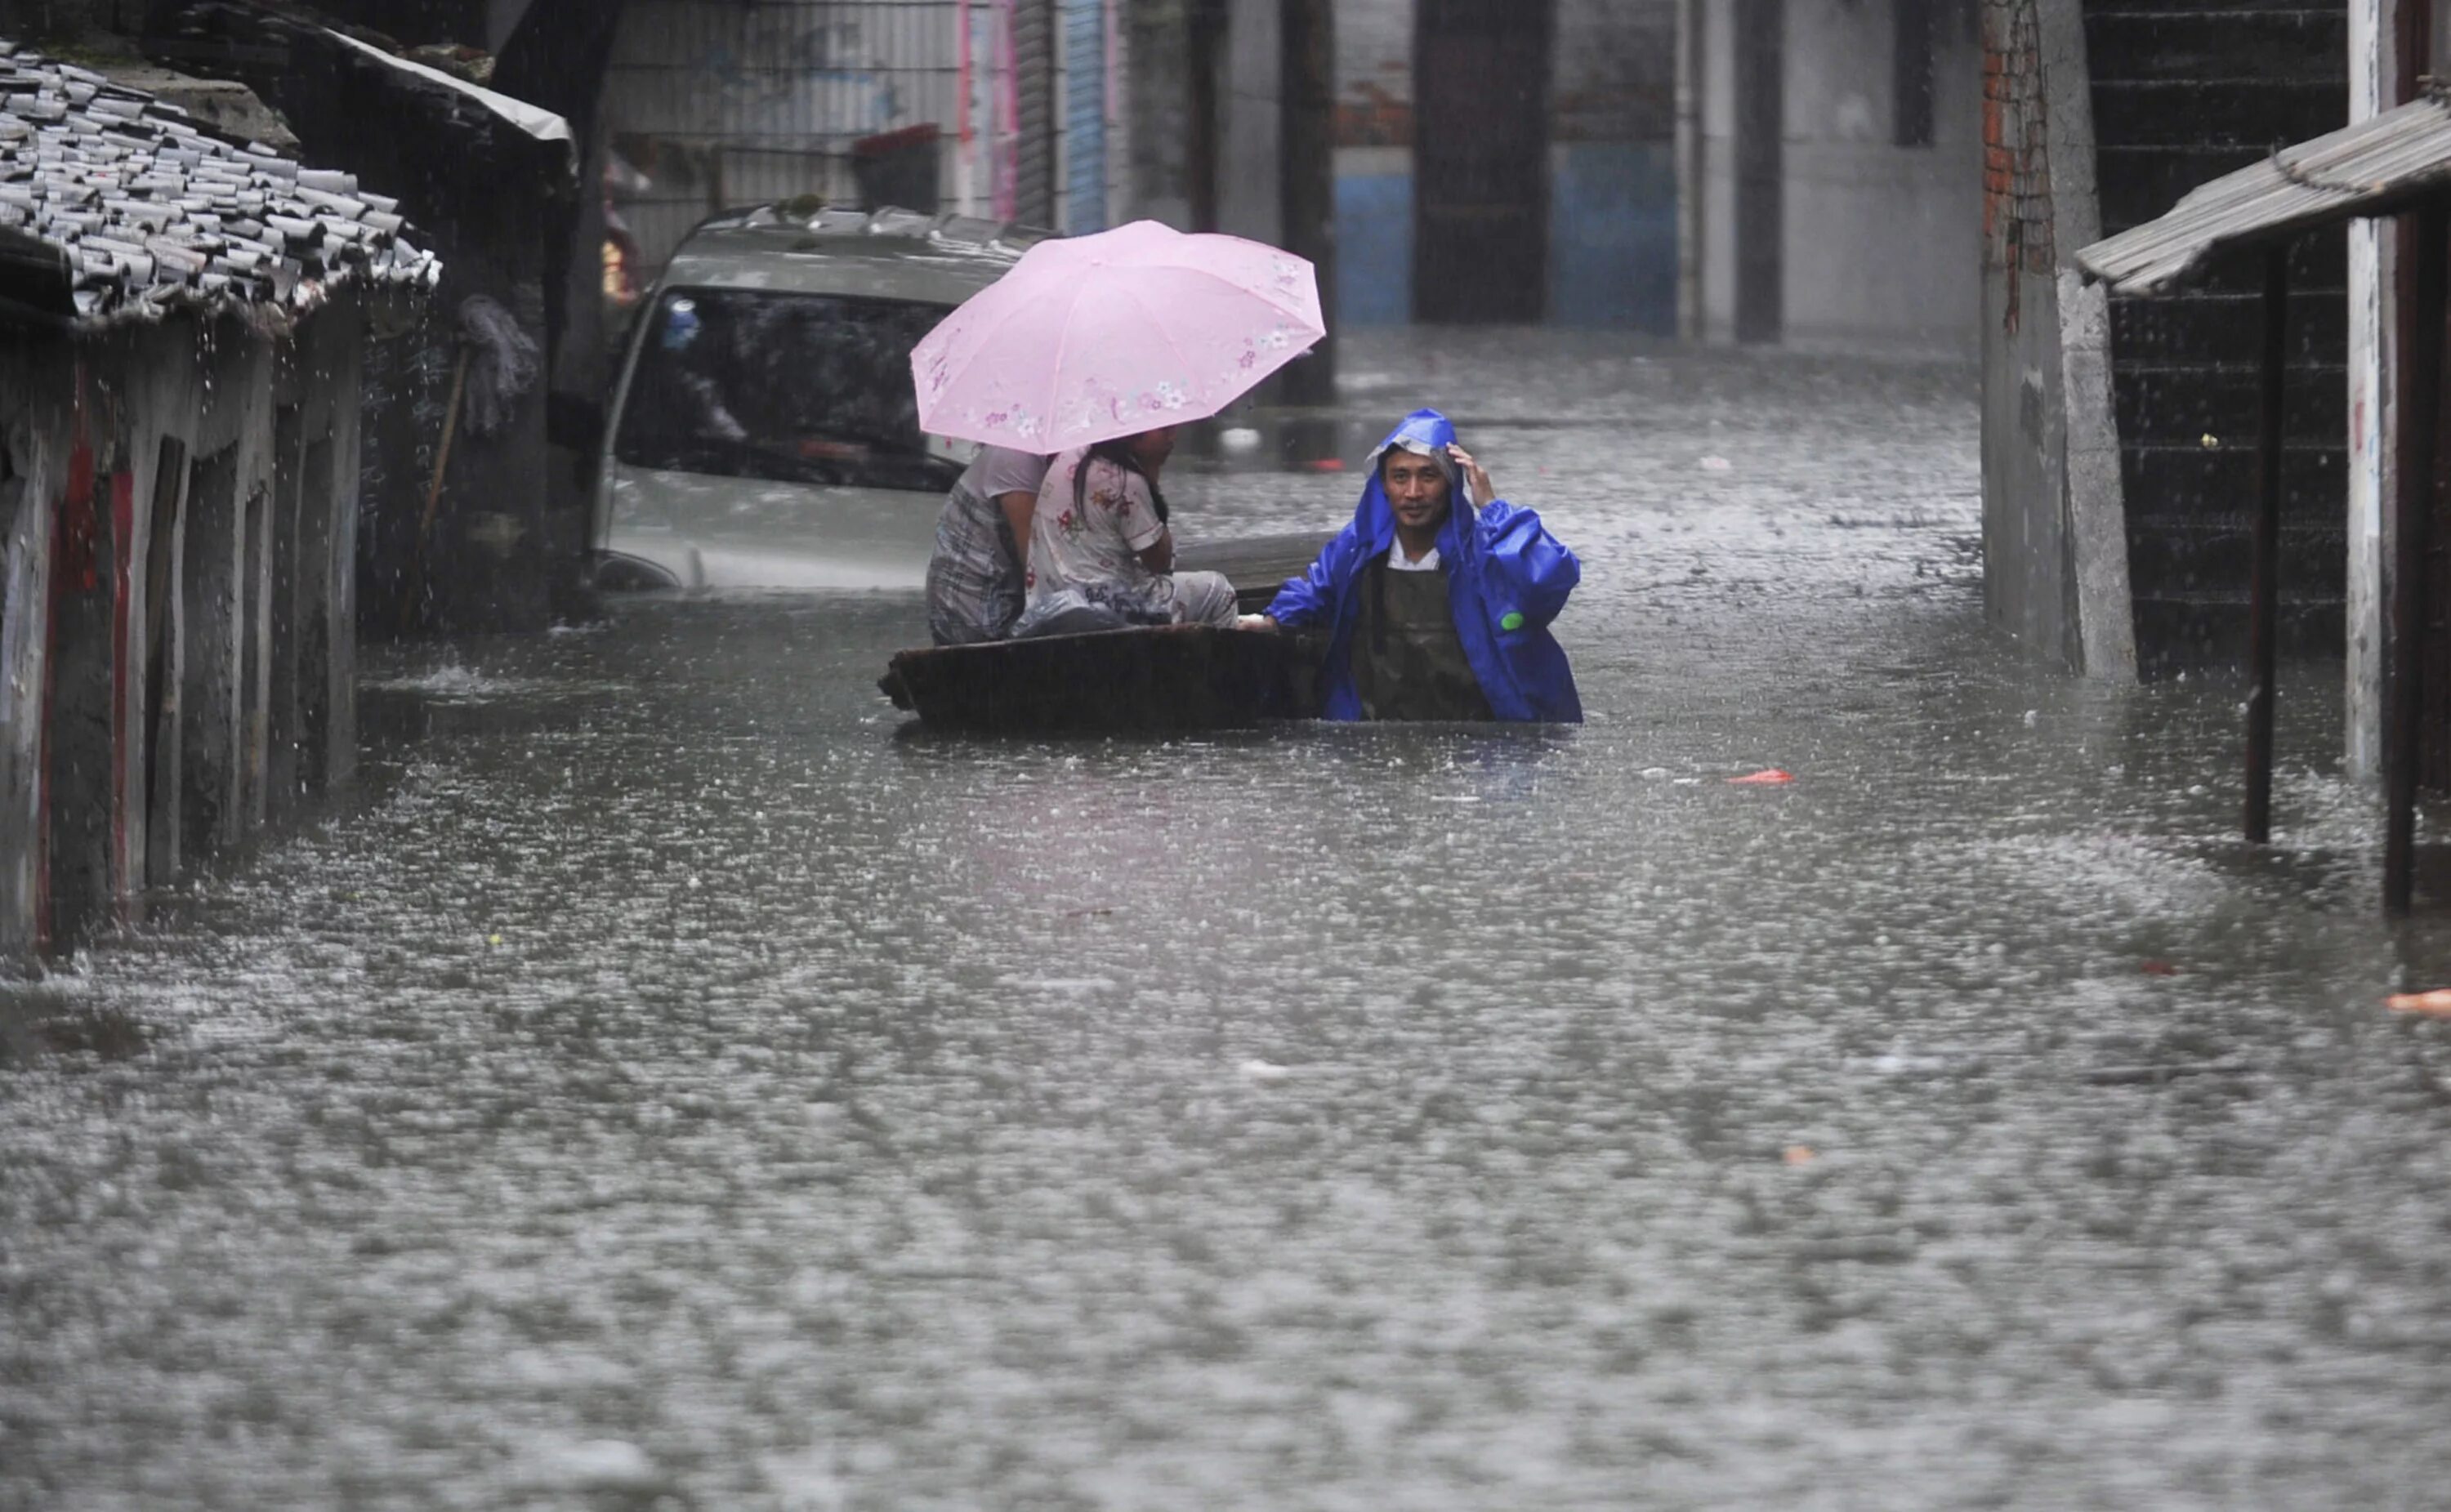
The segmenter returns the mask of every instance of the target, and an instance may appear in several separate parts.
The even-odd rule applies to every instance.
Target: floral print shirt
[[[1135,471],[1103,459],[1090,459],[1086,448],[1061,454],[1046,475],[1033,521],[1026,583],[1031,599],[1069,589],[1078,591],[1094,601],[1139,596],[1155,586],[1157,578],[1139,557],[1161,539],[1167,527],[1157,516],[1148,482]],[[1074,478],[1086,464],[1088,473],[1076,506]]]

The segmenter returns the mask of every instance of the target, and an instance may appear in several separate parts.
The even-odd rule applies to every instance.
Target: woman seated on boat
[[[1174,428],[1168,426],[1068,452],[1055,460],[1045,479],[1033,515],[1027,574],[1028,606],[1013,634],[1020,637],[1133,625],[1193,624],[1232,626],[1238,619],[1234,588],[1221,573],[1173,572],[1174,543],[1158,478],[1174,443]]]
[[[1037,492],[1049,470],[1051,459],[998,446],[986,446],[954,484],[940,514],[927,578],[927,597],[931,633],[937,646],[1005,639],[1024,609],[1026,561]]]
[[[1285,582],[1265,616],[1280,626],[1325,628],[1329,638],[1322,677],[1324,717],[1333,719],[1502,720],[1579,722],[1582,713],[1565,653],[1547,630],[1579,579],[1576,556],[1545,531],[1536,514],[1499,500],[1486,472],[1459,444],[1451,422],[1433,409],[1409,415],[1373,454],[1374,470],[1351,523],[1330,541],[1305,575]],[[1468,493],[1469,508],[1453,507],[1458,493]]]

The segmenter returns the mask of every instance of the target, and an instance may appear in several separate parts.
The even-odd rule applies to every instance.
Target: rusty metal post
[[[2387,913],[2404,916],[2413,902],[2415,806],[2422,749],[2422,676],[2426,611],[2424,579],[2428,527],[2433,510],[2446,313],[2446,257],[2451,257],[2451,203],[2439,196],[2418,209],[2412,274],[2406,285],[2414,307],[2406,328],[2413,337],[2397,410],[2400,446],[2399,472],[2393,503],[2395,531],[2386,664],[2388,679],[2384,901]]]
[[[2267,249],[2263,307],[2264,327],[2258,495],[2252,540],[2249,649],[2250,687],[2247,723],[2245,835],[2249,844],[2262,845],[2269,842],[2274,734],[2279,537],[2284,481],[2285,347],[2289,244],[2284,242]]]

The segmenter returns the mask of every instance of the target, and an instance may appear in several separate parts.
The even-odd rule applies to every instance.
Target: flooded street
[[[1982,624],[1975,381],[1961,369],[1438,332],[1347,342],[1347,403],[1371,437],[1419,402],[1446,406],[1500,484],[1582,554],[1585,580],[1559,626],[1592,717],[1580,729],[1288,728],[1170,741],[973,741],[913,736],[873,687],[891,651],[926,638],[917,596],[630,600],[588,632],[392,655],[369,673],[363,793],[59,975],[0,998],[0,1508],[1042,1508],[2156,1507],[2438,1506],[2451,1462],[2451,1026],[2388,1017],[2382,992],[2451,982],[2451,913],[2393,933],[2379,918],[2380,815],[2340,770],[2338,668],[2300,668],[2282,690],[2275,854],[2238,844],[2239,684],[2098,688],[2037,670]],[[1167,478],[1185,539],[1340,523],[1360,476],[1222,469]]]

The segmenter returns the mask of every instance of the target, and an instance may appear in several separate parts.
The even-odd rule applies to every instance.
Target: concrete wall
[[[2090,86],[2079,0],[1985,0],[1984,18],[1985,148],[1981,241],[1984,526],[1987,615],[1993,626],[2034,657],[2061,668],[2112,680],[2133,678],[2135,657],[2124,499],[2109,369],[2108,302],[2078,276],[2071,255],[2100,236]]]
[[[354,769],[353,614],[346,563],[357,512],[360,307],[346,298],[313,318],[293,341],[270,342],[229,321],[208,330],[183,320],[84,340],[0,343],[0,401],[16,504],[6,531],[5,597],[0,597],[0,955],[64,947],[131,913],[146,890],[191,870]]]
[[[1975,250],[1980,210],[1981,71],[1978,37],[1945,6],[1934,30],[1932,139],[1928,146],[1899,146],[1892,77],[1896,0],[1792,0],[1784,9],[1781,278],[1784,342],[1807,347],[1974,352],[1981,290]],[[1702,28],[1698,80],[1692,78],[1700,182],[1690,189],[1701,249],[1698,296],[1701,335],[1714,342],[1735,340],[1736,271],[1735,10],[1704,3],[1693,10]]]
[[[1676,330],[1676,288],[1679,267],[1676,125],[1678,20],[1675,1],[1562,0],[1558,11],[1551,105],[1550,226],[1550,310],[1553,323],[1672,334]]]

